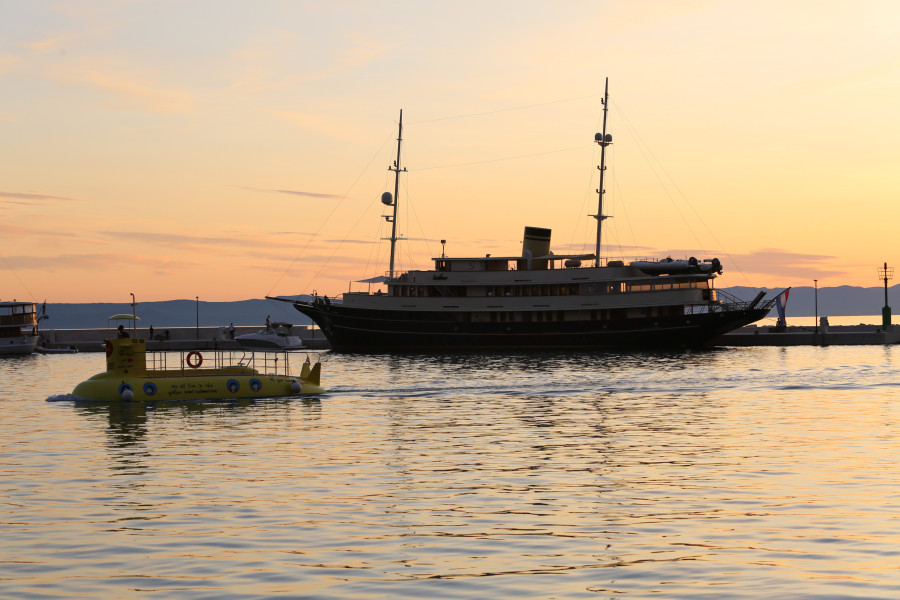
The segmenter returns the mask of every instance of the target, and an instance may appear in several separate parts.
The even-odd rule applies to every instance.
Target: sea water
[[[322,383],[330,392],[320,398],[219,402],[104,403],[76,401],[66,395],[77,383],[103,368],[103,354],[43,355],[0,359],[0,597],[213,598],[900,598],[900,470],[899,347],[728,348],[692,353],[598,353],[399,355],[323,354]]]

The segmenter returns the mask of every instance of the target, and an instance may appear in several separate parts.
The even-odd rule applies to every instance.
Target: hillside
[[[818,303],[818,316],[855,316],[871,315],[880,316],[884,301],[884,287],[865,288],[852,286],[844,286],[819,288],[816,301],[816,291],[813,286],[791,288],[787,305],[787,316],[814,316],[816,312],[816,302]],[[765,288],[734,287],[724,289],[745,300],[751,300],[761,288],[767,292],[766,298],[770,298],[782,291],[782,289],[773,290]],[[892,311],[900,315],[900,286],[889,287],[889,300],[894,306]]]
[[[199,317],[199,326],[226,326],[233,322],[236,326],[263,325],[268,315],[273,320],[285,321],[295,324],[311,324],[310,320],[294,309],[292,304],[262,299],[253,299],[233,302],[210,302],[190,300],[175,300],[155,302],[138,302],[136,313],[140,320],[140,326],[147,327],[151,325],[158,329],[162,327],[191,327],[197,325]],[[47,307],[48,320],[40,322],[42,329],[63,329],[106,328],[108,316],[121,313],[132,314],[131,303],[117,303],[53,304],[48,302]]]

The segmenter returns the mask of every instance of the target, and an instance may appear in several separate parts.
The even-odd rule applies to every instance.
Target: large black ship
[[[383,194],[382,203],[393,207],[390,269],[383,281],[387,293],[345,292],[340,300],[317,296],[308,301],[286,299],[318,325],[335,350],[360,352],[418,350],[429,351],[487,349],[554,349],[679,348],[703,346],[723,334],[767,316],[776,299],[763,300],[764,292],[745,302],[714,288],[714,280],[723,270],[719,259],[643,261],[600,260],[600,245],[603,216],[605,153],[613,138],[606,131],[608,88],[603,101],[603,131],[594,137],[601,150],[595,254],[559,255],[550,252],[551,230],[525,226],[522,255],[502,257],[434,258],[434,269],[394,272],[398,199],[402,134],[401,111],[396,161],[390,169],[395,173],[395,191]]]

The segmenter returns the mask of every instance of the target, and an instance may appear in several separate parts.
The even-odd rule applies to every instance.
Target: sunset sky
[[[400,269],[428,267],[445,238],[449,256],[519,255],[524,226],[551,227],[554,253],[593,252],[598,153],[593,137],[601,122],[604,78],[610,78],[610,147],[603,257],[720,257],[726,269],[719,287],[738,286],[879,286],[876,267],[900,259],[896,232],[900,226],[900,7],[896,1],[675,0],[671,1],[358,1],[0,0],[0,299],[73,302],[151,301],[184,298],[224,301],[314,292],[336,295],[388,269],[388,230],[379,196],[392,188],[399,111],[405,116],[400,231],[408,240],[397,249]]]

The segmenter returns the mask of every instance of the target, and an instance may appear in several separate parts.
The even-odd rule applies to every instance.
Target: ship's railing
[[[316,305],[322,304],[324,305],[337,304],[341,304],[341,298],[336,296],[334,297],[322,296],[314,295],[311,300],[309,304]],[[346,293],[352,294],[369,295],[365,292],[347,292]]]
[[[710,290],[715,292],[717,301],[704,304],[685,306],[685,314],[694,314],[734,312],[754,308],[758,308],[770,310],[774,307],[777,296],[763,302],[759,299],[748,301],[743,300],[733,294],[720,289]]]
[[[162,376],[184,376],[208,374],[211,370],[222,370],[230,368],[241,369],[252,369],[263,375],[272,375],[293,376],[291,362],[300,365],[303,361],[316,362],[316,358],[304,350],[269,352],[257,352],[246,350],[206,350],[202,351],[147,351],[146,356],[146,367],[148,371],[158,372]]]

